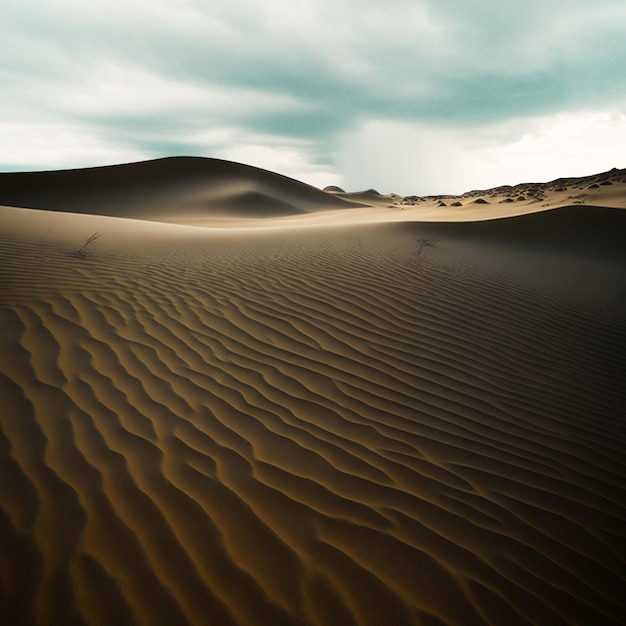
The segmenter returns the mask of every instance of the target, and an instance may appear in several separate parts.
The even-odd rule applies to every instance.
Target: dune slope
[[[64,214],[49,213],[45,238],[33,235],[42,215],[24,210],[18,227],[4,221],[0,258],[0,473],[0,622],[26,624],[312,624],[316,625],[447,624],[623,624],[626,620],[625,380],[626,376],[625,259],[618,245],[580,247],[585,220],[572,232],[567,212],[543,213],[513,222],[437,225],[403,224],[201,233],[190,239],[166,223],[135,237],[125,249],[110,244],[120,219],[79,216],[84,231],[103,233],[91,256],[80,258],[58,237]],[[623,228],[624,221],[585,209],[600,234]],[[562,234],[557,246],[527,235],[551,231]]]
[[[170,157],[138,163],[62,171],[7,173],[0,173],[0,204],[49,210],[76,212],[166,221],[182,221],[219,215],[257,217],[298,214],[318,210],[359,206],[300,182],[272,172],[233,162],[199,157]]]

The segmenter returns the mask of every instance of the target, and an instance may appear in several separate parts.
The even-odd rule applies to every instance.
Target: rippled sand
[[[0,568],[2,624],[262,624],[368,625],[439,624],[620,624],[626,621],[625,509],[626,377],[626,253],[621,248],[626,212],[582,207],[472,224],[378,223],[214,230],[114,218],[3,208],[0,252]],[[86,235],[101,232],[85,259],[73,254]]]

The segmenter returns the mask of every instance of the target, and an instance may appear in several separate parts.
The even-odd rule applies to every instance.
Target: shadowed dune
[[[310,624],[314,625],[449,624],[623,624],[626,620],[626,474],[624,451],[626,440],[626,254],[619,240],[626,226],[626,212],[579,206],[502,220],[471,223],[333,224],[304,228],[206,229],[23,209],[0,209],[0,473],[0,622],[10,624]],[[65,224],[73,220],[81,231],[102,233],[88,258],[79,258]],[[119,239],[122,231],[131,232],[132,245]]]
[[[289,215],[318,210],[359,206],[300,182],[272,172],[233,162],[197,157],[170,157],[146,162],[63,171],[4,173],[0,174],[0,204],[30,208],[159,220],[164,221],[221,215],[255,217]]]

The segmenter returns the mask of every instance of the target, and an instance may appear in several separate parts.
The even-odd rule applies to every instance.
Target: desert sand
[[[626,169],[580,178],[426,198],[319,190],[276,174],[213,159],[179,158],[64,172],[0,174],[0,623],[10,625],[368,625],[370,626],[626,624]]]

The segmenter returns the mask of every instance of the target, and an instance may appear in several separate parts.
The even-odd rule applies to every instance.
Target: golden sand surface
[[[406,199],[372,194],[325,193],[268,172],[212,160],[175,159],[130,166],[42,175],[0,175],[0,369],[0,624],[282,625],[581,625],[626,623],[626,245],[626,176],[624,171],[514,190],[498,189],[451,198]]]

